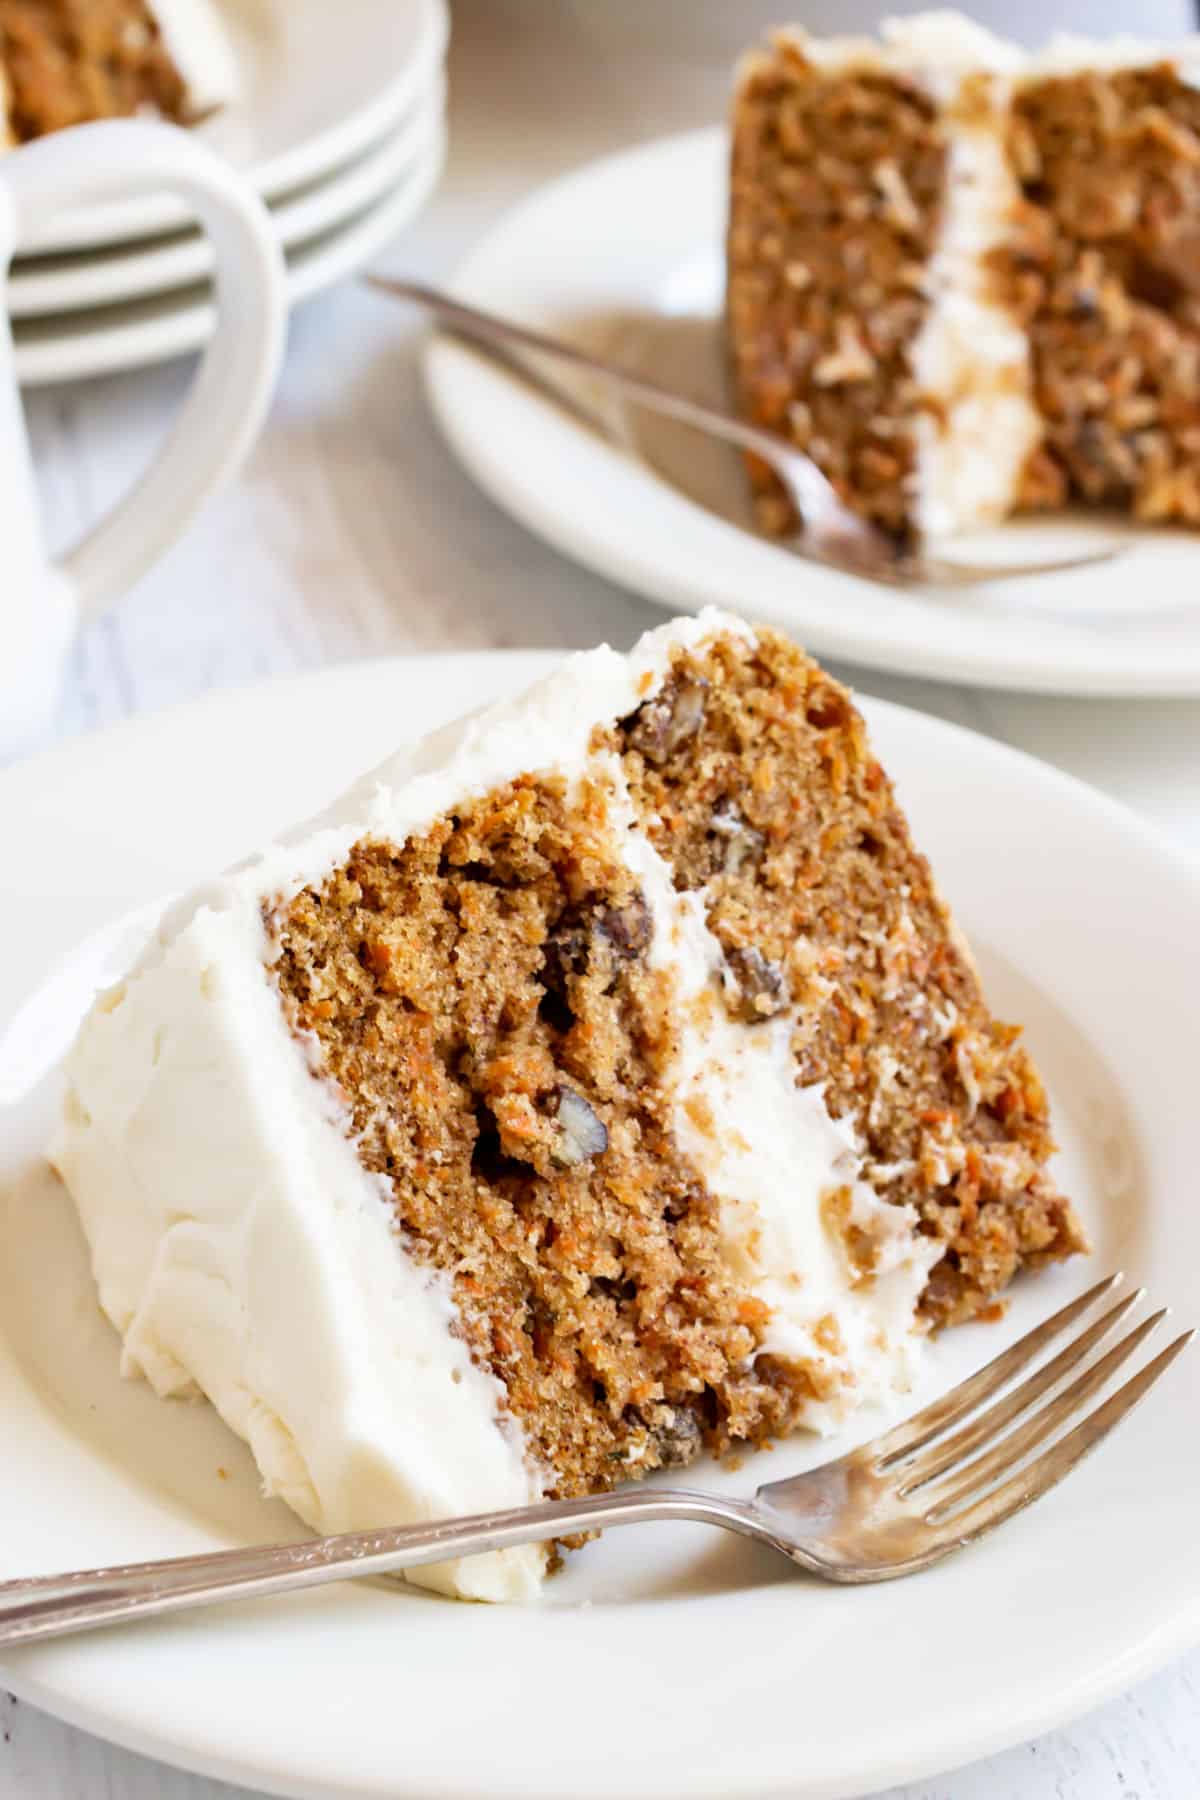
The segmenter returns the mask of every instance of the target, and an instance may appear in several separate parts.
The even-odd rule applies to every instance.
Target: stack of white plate
[[[448,31],[444,0],[221,0],[241,66],[241,96],[198,132],[242,171],[266,202],[286,257],[291,302],[305,299],[366,263],[418,214],[437,180],[444,153],[444,61]],[[20,381],[27,386],[97,374],[160,360],[202,347],[213,328],[209,246],[179,202],[164,194],[57,216],[41,238],[24,246],[13,266],[7,291]]]

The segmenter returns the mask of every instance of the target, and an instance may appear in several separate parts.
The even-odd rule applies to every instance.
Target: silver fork
[[[0,1584],[0,1650],[65,1634],[210,1603],[283,1592],[351,1577],[378,1575],[582,1531],[663,1520],[708,1523],[763,1542],[817,1576],[839,1583],[873,1583],[921,1570],[985,1534],[1049,1491],[1128,1414],[1195,1335],[1188,1330],[1033,1461],[1025,1460],[1075,1418],[1088,1398],[1102,1388],[1167,1314],[1164,1308],[1131,1330],[1106,1354],[1087,1364],[1086,1357],[1144,1297],[1134,1291],[1076,1335],[1052,1359],[981,1413],[977,1411],[1123,1279],[1117,1274],[1095,1285],[942,1398],[872,1442],[820,1468],[762,1487],[747,1501],[699,1492],[644,1488],[439,1522]],[[1034,1404],[1082,1364],[1071,1383],[1034,1411]]]
[[[573,345],[466,304],[443,291],[418,282],[368,274],[364,280],[378,290],[426,309],[449,331],[484,346],[508,368],[528,378],[529,371],[515,351],[534,352],[598,377],[638,404],[758,456],[773,469],[789,495],[802,525],[798,532],[777,541],[798,556],[890,585],[901,587],[966,588],[1005,579],[1059,573],[1109,562],[1124,553],[1124,546],[1114,542],[1071,556],[1009,564],[964,562],[903,545],[872,524],[848,510],[816,463],[778,436],[684,396]]]

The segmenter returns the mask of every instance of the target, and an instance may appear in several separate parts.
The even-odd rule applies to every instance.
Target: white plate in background
[[[468,347],[439,339],[430,349],[427,365],[430,396],[444,433],[469,472],[495,501],[566,555],[673,610],[721,604],[782,624],[818,653],[887,671],[1018,690],[1128,696],[1200,694],[1200,534],[1133,527],[1106,519],[1013,522],[973,543],[981,554],[1016,562],[1119,536],[1128,553],[1107,567],[958,591],[898,591],[801,561],[736,523],[745,512],[743,479],[734,453],[673,428],[640,429],[635,449],[615,442]],[[596,162],[545,187],[498,222],[459,270],[453,287],[462,298],[646,369],[680,389],[720,401],[722,267],[727,152],[724,132],[708,130],[658,142]],[[715,511],[698,496],[717,496]]]
[[[7,1659],[2,1683],[44,1709],[129,1747],[251,1787],[319,1800],[652,1800],[836,1800],[963,1763],[1054,1727],[1118,1692],[1200,1639],[1200,1438],[1200,1355],[1191,1352],[1100,1452],[1046,1499],[979,1545],[917,1578],[854,1590],[801,1579],[766,1551],[689,1525],[613,1531],[575,1556],[536,1607],[472,1607],[386,1584],[346,1585],[47,1644]],[[1117,1264],[1187,1323],[1200,1320],[1200,1215],[1193,1203],[1200,874],[1107,799],[1013,750],[915,713],[869,700],[863,708],[922,844],[979,952],[992,1003],[1021,1020],[1048,1082],[1063,1150],[1058,1171],[1093,1236],[1095,1255],[1020,1283],[1004,1323],[955,1330],[932,1345],[923,1393],[949,1384]],[[314,808],[394,746],[397,719],[413,734],[547,671],[552,656],[518,652],[383,660],[231,692],[80,740],[0,775],[0,841],[15,846],[0,900],[0,1027],[73,942],[150,896],[176,891]],[[0,1118],[0,1578],[276,1538],[296,1529],[281,1506],[263,1503],[248,1455],[207,1407],[157,1401],[145,1385],[118,1380],[118,1342],[98,1313],[73,1208],[41,1159],[56,1105],[54,1083]],[[846,1447],[796,1439],[730,1473],[700,1465],[688,1481],[740,1492]]]
[[[202,348],[212,334],[214,313],[208,284],[200,284],[166,295],[45,319],[13,321],[14,353],[18,380],[24,388],[73,380],[158,362]],[[423,208],[439,178],[445,153],[445,130],[437,123],[423,153],[409,163],[398,183],[362,211],[300,246],[287,256],[288,305],[295,306],[358,270],[392,242]]]
[[[395,126],[430,85],[444,57],[448,31],[447,0],[217,0],[235,47],[242,87],[237,99],[196,129],[198,135],[238,168],[264,198],[273,199],[343,164]],[[168,194],[133,199],[57,215],[37,238],[21,244],[22,255],[86,249],[185,228],[193,222],[188,208]]]
[[[26,260],[11,270],[5,295],[10,319],[28,319],[84,310],[174,290],[208,278],[214,262],[208,237],[193,230],[164,240],[139,240],[105,250]],[[410,166],[426,154],[444,119],[445,83],[440,75],[395,128],[348,164],[269,205],[270,220],[284,250],[293,250],[364,210],[398,185]]]

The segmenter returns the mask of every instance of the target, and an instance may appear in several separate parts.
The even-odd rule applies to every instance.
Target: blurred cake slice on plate
[[[0,143],[17,144],[81,122],[150,113],[180,124],[192,124],[235,99],[239,84],[235,53],[214,0],[0,0]]]
[[[734,104],[726,314],[739,401],[749,417],[784,434],[819,463],[851,506],[899,536],[936,536],[998,521],[1017,511],[1084,503],[1119,508],[1145,520],[1200,524],[1200,37],[1172,45],[1062,38],[1030,54],[949,12],[887,22],[879,39],[815,37],[787,28],[743,62]],[[766,468],[753,469],[761,521],[771,531],[791,526],[790,505]]]

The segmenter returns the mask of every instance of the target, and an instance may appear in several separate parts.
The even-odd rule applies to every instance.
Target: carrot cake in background
[[[1081,1226],[1045,1167],[1052,1148],[1043,1087],[1013,1028],[990,1016],[972,963],[847,692],[785,638],[710,612],[651,632],[625,657],[605,647],[573,658],[520,699],[473,716],[384,764],[317,820],[171,909],[135,971],[98,1000],[69,1059],[65,1116],[53,1156],[80,1209],[103,1307],[123,1339],[123,1366],[167,1395],[200,1389],[252,1447],[266,1484],[318,1530],[363,1529],[585,1492],[806,1427],[822,1430],[909,1385],[927,1331],[983,1312],[1014,1275],[1082,1248]],[[547,1552],[532,1546],[414,1572],[413,1579],[469,1598],[517,1599],[537,1590]]]
[[[1200,524],[1200,37],[1173,46],[1064,38],[1031,55],[953,13],[930,13],[885,23],[880,39],[815,39],[798,28],[782,30],[743,63],[735,95],[728,245],[727,331],[742,410],[813,456],[850,506],[900,537],[938,536],[1031,509],[1086,503],[1124,509],[1145,520]],[[768,470],[752,469],[763,527],[779,532],[793,525],[790,504]]]
[[[180,124],[192,124],[235,98],[238,88],[237,61],[213,0],[0,0],[0,145],[19,144],[59,129],[90,121],[150,113]]]

